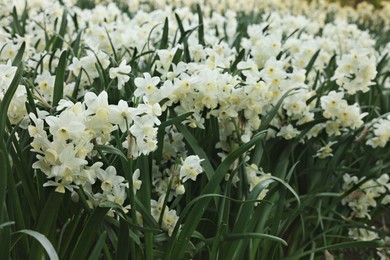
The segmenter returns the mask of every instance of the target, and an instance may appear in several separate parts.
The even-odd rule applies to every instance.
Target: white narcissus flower
[[[158,221],[160,217],[162,211],[163,205],[164,207],[164,202],[166,194],[164,194],[159,197],[158,201],[154,200],[151,200],[151,214],[156,221]],[[164,209],[166,210],[169,208],[167,207]]]
[[[277,135],[278,136],[280,136],[287,140],[293,139],[294,138],[301,133],[300,132],[300,131],[295,128],[290,124],[286,125],[288,126],[284,126],[282,127]]]
[[[199,157],[195,155],[190,155],[192,156],[188,156],[184,161],[183,164],[180,168],[180,178],[184,178],[182,180],[183,183],[189,179],[195,181],[197,177],[203,170],[201,163],[204,159],[200,159]]]
[[[42,96],[46,98],[47,101],[50,101],[52,97],[54,87],[55,77],[56,76],[52,76],[49,71],[45,70],[42,74],[38,75],[37,76],[34,82],[38,84],[38,91]]]
[[[99,172],[97,177],[102,181],[101,185],[101,189],[105,192],[110,192],[113,188],[114,186],[123,185],[123,180],[124,182],[125,178],[121,176],[118,176],[117,173],[116,169],[112,166],[108,166],[105,171],[101,172]]]
[[[377,121],[373,126],[373,137],[368,139],[366,143],[368,145],[372,146],[373,148],[386,146],[390,139],[390,115],[386,117],[388,118],[382,118]]]
[[[8,60],[7,64],[0,64],[0,101],[2,100],[16,72],[17,68],[18,67],[12,66],[11,60]]]
[[[142,182],[143,181],[139,180],[140,174],[140,170],[138,169],[136,169],[133,174],[132,178],[133,184],[133,191],[135,195],[137,190],[138,191],[140,188],[142,184]]]
[[[126,64],[126,60],[124,60],[120,63],[119,67],[114,68],[110,68],[109,73],[110,78],[112,79],[117,78],[118,80],[118,89],[121,90],[126,82],[128,82],[130,78],[128,75],[131,71],[132,70],[131,66],[127,65]]]
[[[109,105],[111,112],[111,117],[110,115],[111,121],[112,123],[117,124],[122,132],[126,132],[128,128],[132,122],[135,115],[137,111],[136,112],[137,108],[129,107],[127,102],[123,100],[119,100],[118,105]]]
[[[69,110],[65,110],[65,111],[61,113],[58,117],[54,116],[48,116],[46,119],[47,124],[50,126],[49,130],[52,135],[56,138],[63,140],[72,139],[79,139],[83,133],[85,129],[85,125],[80,119],[73,111]]]
[[[171,210],[165,209],[162,221],[162,228],[167,231],[169,236],[171,236],[175,226],[179,218],[176,213],[176,210]]]
[[[75,190],[73,189],[78,189],[79,187],[75,185],[72,185],[68,183],[61,183],[54,181],[50,180],[43,184],[43,187],[53,186],[56,187],[55,191],[61,193],[65,193],[65,189],[67,189],[72,192]]]
[[[137,88],[134,93],[134,96],[139,97],[145,95],[149,95],[157,91],[157,85],[160,81],[160,78],[158,77],[150,77],[152,76],[148,73],[144,73],[144,78],[136,78],[134,82],[137,87]]]
[[[314,157],[319,157],[317,158],[323,159],[328,157],[332,157],[333,155],[333,149],[330,147],[334,144],[338,142],[336,141],[332,141],[334,142],[329,142],[328,144],[324,146],[319,149]]]

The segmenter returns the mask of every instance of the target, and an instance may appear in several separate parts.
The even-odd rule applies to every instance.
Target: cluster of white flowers
[[[259,169],[256,164],[252,164],[250,165],[246,165],[246,173],[249,186],[249,191],[252,191],[254,187],[255,187],[259,184],[265,180],[269,179],[271,177],[271,173],[264,173],[264,172],[261,168]],[[267,194],[269,190],[267,185],[259,194],[257,200],[263,200]],[[256,206],[260,203],[256,201],[255,206]]]
[[[131,147],[127,146],[129,155],[136,157],[142,154],[147,154],[156,149],[157,127],[158,123],[157,116],[153,111],[158,110],[158,105],[140,104],[136,107],[129,107],[126,101],[120,100],[118,105],[108,104],[107,92],[103,91],[98,96],[92,92],[86,93],[83,102],[74,103],[67,100],[61,100],[57,108],[58,114],[50,115],[41,110],[38,116],[30,112],[30,117],[33,123],[28,128],[30,135],[34,138],[31,144],[32,151],[36,152],[38,161],[33,164],[33,168],[41,170],[50,180],[44,186],[56,186],[56,191],[65,193],[65,187],[71,191],[79,185],[98,201],[108,200],[122,205],[126,197],[125,189],[128,185],[123,177],[118,175],[116,170],[112,165],[103,170],[103,162],[93,162],[93,158],[99,157],[96,145],[108,145],[113,131],[121,131],[128,134],[128,139],[134,139],[134,143],[130,142]],[[133,180],[135,192],[141,185],[137,179],[140,173],[136,171]],[[103,193],[97,193],[93,188],[96,183],[100,184]],[[129,144],[126,140],[123,144]],[[148,125],[143,124],[144,120]],[[48,132],[45,130],[48,125]]]
[[[375,62],[373,62],[374,57],[369,57],[369,52],[359,49],[361,50],[353,50],[347,55],[342,56],[334,75],[333,79],[335,79],[338,85],[347,91],[348,94],[353,95],[358,91],[367,92],[370,90],[369,86],[375,84],[372,80],[374,79],[377,73],[376,71]]]
[[[348,191],[353,188],[355,189],[342,200],[342,205],[347,205],[352,211],[351,218],[366,218],[371,219],[370,210],[381,205],[390,205],[390,178],[388,174],[383,174],[378,178],[365,181],[365,177],[359,179],[355,176],[350,176],[348,173],[343,176],[344,183],[342,188],[344,192]],[[374,227],[368,228],[350,228],[348,233],[354,240],[363,241],[368,241],[376,239],[383,239],[385,243],[388,242],[389,237],[380,237],[375,230],[378,228]],[[381,259],[388,259],[389,251],[387,247],[377,249],[377,252]]]
[[[161,226],[163,230],[167,231],[169,235],[171,235],[178,220],[178,217],[176,213],[176,210],[170,210],[168,206],[166,204],[164,208],[165,195],[161,195],[158,200],[159,201],[151,200],[151,213],[153,217],[156,221],[160,220],[162,213],[162,219]]]
[[[371,179],[364,182],[354,191],[342,200],[343,205],[348,205],[352,211],[352,216],[359,218],[366,218],[371,219],[370,213],[370,209],[376,207],[378,203],[377,202],[380,198],[380,204],[386,205],[390,203],[390,195],[388,194],[390,191],[390,179],[388,174],[383,174],[377,179]],[[365,177],[359,179],[355,176],[350,176],[348,173],[343,176],[344,183],[342,189],[346,191],[352,188],[362,181]]]
[[[323,110],[323,116],[328,119],[325,126],[326,132],[330,135],[341,135],[341,128],[349,127],[351,129],[355,129],[363,125],[362,117],[366,117],[367,113],[361,113],[359,105],[356,103],[352,105],[348,105],[347,101],[343,98],[345,93],[341,92],[331,91],[326,95],[321,97],[321,106]]]
[[[373,124],[373,129],[369,139],[367,140],[366,144],[372,146],[373,148],[380,147],[385,147],[386,145],[390,140],[390,115],[389,115],[385,118],[380,118],[374,121]]]

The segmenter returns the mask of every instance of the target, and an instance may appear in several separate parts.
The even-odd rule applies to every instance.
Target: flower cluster
[[[350,176],[348,173],[343,176],[344,183],[342,188],[345,192],[353,189],[353,191],[346,196],[342,201],[342,205],[347,205],[352,211],[351,218],[366,218],[371,219],[370,210],[376,208],[380,205],[386,205],[390,204],[390,179],[388,174],[382,174],[379,178],[366,180],[365,177],[359,179],[355,176]],[[376,230],[378,229],[374,226],[370,228],[365,224],[365,228],[349,228],[349,236],[358,241],[368,241],[376,239],[381,239],[388,243],[389,237],[381,237]],[[385,247],[383,248],[377,248],[377,254],[383,259],[387,259],[389,255],[389,250]]]
[[[60,100],[56,115],[51,115],[42,111],[36,115],[30,112],[30,117],[33,123],[28,128],[30,135],[34,138],[31,144],[32,151],[36,152],[38,161],[33,164],[33,168],[41,170],[49,180],[44,186],[56,186],[56,191],[65,193],[65,188],[71,191],[80,186],[98,201],[108,200],[122,205],[126,199],[125,189],[128,185],[123,177],[117,174],[116,170],[112,165],[103,170],[103,163],[99,161],[95,163],[93,158],[104,156],[97,146],[108,144],[114,131],[120,131],[127,134],[127,140],[134,140],[134,144],[127,141],[123,142],[132,146],[126,146],[130,155],[136,157],[142,154],[147,154],[156,149],[157,119],[155,111],[158,110],[158,105],[140,104],[136,107],[128,107],[128,103],[122,100],[116,105],[108,104],[107,92],[103,91],[98,96],[92,92],[86,93],[83,102],[74,103],[67,100]],[[137,178],[133,180],[135,190],[140,189],[137,175],[137,171],[133,174]],[[102,194],[96,191],[96,184],[100,184]],[[45,130],[48,125],[48,131]]]
[[[380,147],[385,147],[386,145],[390,140],[390,115],[389,115],[385,118],[380,118],[373,123],[373,128],[372,133],[370,137],[372,137],[367,140],[366,144],[372,146],[373,148]]]
[[[363,178],[359,180],[356,176],[351,176],[348,174],[343,175],[344,182],[343,187],[343,191],[346,191],[359,184],[357,183],[362,183],[358,188],[342,200],[342,204],[345,205],[347,204],[352,211],[352,216],[359,218],[371,218],[370,213],[370,209],[377,207],[377,200],[380,200],[381,204],[385,205],[390,203],[390,195],[388,194],[390,190],[390,179],[388,174],[383,174],[377,179],[372,179],[362,182]]]
[[[344,55],[340,61],[334,75],[333,79],[335,79],[338,85],[342,87],[348,94],[353,95],[358,91],[367,92],[370,90],[369,86],[375,84],[372,80],[374,79],[377,73],[376,72],[375,62],[372,62],[373,57],[369,57],[369,52],[362,50],[352,50],[348,55]]]

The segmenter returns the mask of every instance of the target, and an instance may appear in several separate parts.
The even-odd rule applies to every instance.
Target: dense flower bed
[[[364,247],[364,253],[386,260],[389,256],[387,229],[390,198],[389,164],[390,118],[390,83],[389,2],[377,10],[364,2],[355,9],[317,1],[207,1],[137,1],[112,3],[105,1],[95,5],[85,2],[63,2],[33,1],[17,1],[1,8],[0,71],[1,153],[5,171],[0,197],[7,205],[0,215],[0,230],[5,238],[12,233],[27,233],[42,242],[50,257],[71,258],[91,256],[99,257],[148,258],[163,257],[167,259],[192,258],[264,259],[287,257],[302,257],[312,254],[331,254],[333,249]],[[23,238],[18,246],[2,245],[15,258],[24,257],[33,243]],[[32,257],[39,258],[43,252],[36,250]],[[45,217],[49,217],[49,224],[44,224]]]

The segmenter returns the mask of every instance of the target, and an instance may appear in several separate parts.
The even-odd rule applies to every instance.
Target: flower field
[[[102,1],[74,0],[51,1],[37,0],[13,0],[13,5],[0,3],[0,253],[1,259],[316,259],[390,259],[390,2],[383,1],[379,7],[363,2],[354,8],[320,0],[305,1],[225,0],[202,1],[156,0]]]

